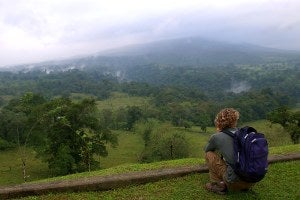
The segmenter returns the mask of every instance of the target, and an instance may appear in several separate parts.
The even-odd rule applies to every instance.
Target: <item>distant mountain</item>
[[[47,72],[56,71],[63,71],[76,68],[79,69],[95,67],[114,68],[122,68],[130,66],[142,66],[152,64],[176,66],[213,66],[233,64],[261,64],[271,62],[295,61],[300,62],[300,52],[279,50],[277,49],[263,47],[249,44],[235,44],[226,42],[209,40],[195,37],[190,37],[188,38],[184,38],[158,41],[149,43],[128,46],[99,53],[94,55],[57,61],[51,61],[40,63],[14,66],[9,68],[9,70],[21,71],[42,70]]]
[[[113,57],[131,57],[142,60],[149,63],[154,63],[176,65],[220,65],[232,63],[237,64],[249,64],[273,61],[282,61],[282,59],[290,59],[297,55],[300,55],[300,52],[287,51],[247,44],[236,44],[219,41],[207,40],[195,37],[191,37],[185,38],[159,41],[149,43],[129,46],[113,50],[98,55]]]
[[[102,98],[108,97],[113,84],[129,83],[127,90],[135,95],[137,90],[144,90],[140,87],[136,87],[135,83],[148,84],[152,87],[173,86],[198,90],[204,93],[210,98],[217,99],[226,93],[236,94],[252,90],[259,91],[262,87],[278,92],[299,102],[299,91],[300,52],[286,51],[246,44],[235,44],[217,41],[206,40],[199,38],[184,38],[180,39],[167,40],[137,45],[129,46],[84,57],[17,66],[8,70],[19,73],[0,73],[2,83],[0,89],[4,95],[14,87],[19,87],[18,91],[24,91],[31,82],[37,81],[35,91],[57,94],[67,91],[72,92],[89,93]],[[20,77],[21,86],[9,85],[13,81],[17,81]]]

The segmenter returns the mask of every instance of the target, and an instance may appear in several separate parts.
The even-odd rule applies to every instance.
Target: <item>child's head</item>
[[[237,122],[239,118],[239,112],[236,110],[232,108],[224,108],[218,113],[215,119],[215,124],[218,131],[225,130],[223,129],[230,128],[234,128],[237,126]]]

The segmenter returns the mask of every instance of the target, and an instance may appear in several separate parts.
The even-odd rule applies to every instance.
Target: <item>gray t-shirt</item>
[[[210,139],[204,150],[205,150],[205,152],[211,151],[215,151],[222,155],[225,162],[226,162],[227,166],[226,181],[229,182],[234,182],[239,180],[238,176],[235,174],[230,164],[234,165],[234,157],[233,142],[233,138],[230,136],[222,132],[218,132],[218,133],[213,134]],[[227,129],[230,131],[234,133],[238,129]]]

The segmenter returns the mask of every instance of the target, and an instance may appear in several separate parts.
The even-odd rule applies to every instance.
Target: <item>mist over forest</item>
[[[38,93],[50,99],[59,96],[69,97],[72,93],[81,93],[95,97],[100,100],[110,98],[113,92],[123,92],[133,96],[153,97],[153,102],[164,101],[160,106],[167,106],[175,102],[180,103],[187,101],[198,103],[205,101],[210,103],[216,108],[229,105],[240,108],[241,112],[254,113],[259,110],[259,115],[245,118],[251,120],[265,117],[266,113],[277,107],[285,105],[290,106],[296,105],[299,101],[300,92],[299,75],[300,64],[299,51],[287,51],[247,44],[238,44],[209,40],[197,37],[188,37],[129,46],[93,55],[76,58],[23,65],[17,65],[3,70],[0,74],[2,82],[0,92],[2,96],[18,96],[28,92]],[[247,96],[251,96],[251,101],[240,101]],[[2,97],[2,105],[7,104],[6,98]],[[247,105],[253,100],[253,105]],[[267,103],[271,108],[266,107]],[[256,103],[262,101],[260,105]]]
[[[40,163],[37,168],[42,168],[45,174],[37,175],[36,179],[94,170],[114,166],[126,163],[145,163],[166,160],[205,156],[200,149],[215,130],[214,118],[221,108],[232,107],[240,112],[239,126],[245,124],[257,124],[265,131],[271,146],[298,144],[300,140],[299,116],[300,92],[300,44],[298,40],[299,30],[299,3],[293,0],[289,1],[224,1],[130,1],[60,1],[39,2],[33,1],[0,1],[0,151],[8,155],[14,152],[22,163],[23,178],[20,182],[30,179],[26,172],[27,156],[35,157]]]

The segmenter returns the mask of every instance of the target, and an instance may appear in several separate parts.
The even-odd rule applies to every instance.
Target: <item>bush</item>
[[[189,153],[188,147],[188,143],[184,135],[182,134],[177,133],[173,133],[168,137],[162,140],[160,145],[161,157],[162,160],[177,159],[188,157]]]
[[[149,132],[148,129],[145,129],[146,132],[150,134],[150,135],[145,142],[146,145],[141,157],[141,162],[151,162],[164,160],[177,159],[181,158],[188,157],[189,153],[189,145],[184,135],[181,133],[172,132],[171,126],[169,125],[164,125],[160,127]]]
[[[49,164],[49,168],[54,176],[58,176],[70,174],[74,172],[75,165],[75,161],[70,152],[70,148],[67,146],[65,146],[61,145],[58,150],[57,154],[59,154],[54,158],[50,159]]]
[[[0,140],[0,150],[3,151],[9,149],[14,148],[16,145],[7,141],[2,139],[1,137]]]
[[[135,124],[134,128],[134,132],[139,134],[143,136],[142,137],[144,141],[145,147],[150,143],[152,133],[155,129],[159,128],[160,122],[158,120],[151,118],[145,121],[141,122]]]

